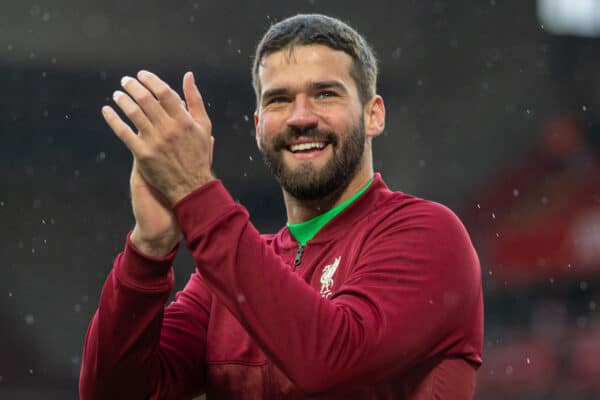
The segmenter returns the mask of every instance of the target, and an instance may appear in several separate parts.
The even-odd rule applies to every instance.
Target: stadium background
[[[76,399],[82,343],[104,279],[132,224],[127,185],[131,159],[127,151],[105,125],[98,111],[119,85],[120,78],[144,67],[158,73],[178,89],[184,71],[194,70],[213,121],[216,140],[215,171],[238,200],[250,210],[253,222],[263,231],[274,231],[286,218],[278,188],[263,165],[253,139],[254,100],[248,70],[256,41],[271,23],[298,12],[323,12],[347,21],[365,35],[377,50],[381,71],[379,90],[386,100],[388,119],[385,135],[375,141],[375,165],[392,188],[443,202],[463,217],[481,256],[486,306],[485,366],[479,372],[478,399],[531,399],[596,398],[600,397],[600,174],[598,170],[600,142],[600,38],[600,0],[585,0],[390,1],[357,2],[308,0],[289,3],[268,0],[240,1],[148,1],[3,0],[0,6],[0,399]],[[193,269],[192,259],[184,251],[176,261],[177,287],[181,287]]]

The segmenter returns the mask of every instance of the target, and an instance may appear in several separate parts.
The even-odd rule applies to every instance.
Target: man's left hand
[[[116,91],[113,96],[114,101],[137,128],[137,134],[130,128],[110,106],[104,106],[101,111],[107,123],[118,137],[129,148],[144,179],[161,193],[173,205],[188,194],[215,178],[210,171],[214,141],[211,135],[212,124],[208,116],[201,96],[191,72],[185,74],[183,80],[184,103],[178,94],[156,75],[147,71],[140,71],[136,78],[124,77],[121,82],[125,92]]]

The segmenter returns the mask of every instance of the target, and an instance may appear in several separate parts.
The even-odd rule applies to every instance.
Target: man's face
[[[285,50],[273,53],[263,58],[259,73],[262,89],[260,102],[255,118],[258,143],[267,164],[284,189],[294,197],[301,200],[318,199],[345,188],[356,173],[363,158],[365,142],[364,119],[356,85],[350,75],[351,57],[345,53],[321,45],[295,46],[292,51]]]

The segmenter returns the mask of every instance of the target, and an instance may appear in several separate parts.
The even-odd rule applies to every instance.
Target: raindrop
[[[45,117],[48,117],[49,113],[48,110],[44,110],[42,114],[44,118]]]
[[[249,159],[251,161],[253,161],[253,158],[250,154]]]
[[[10,53],[13,49],[13,45],[12,44],[9,44],[7,45],[7,49]]]
[[[582,105],[582,109],[583,111],[587,111],[587,106],[586,105]]]
[[[29,369],[28,373],[29,371],[29,374],[33,375],[34,374],[34,370],[33,369]]]
[[[46,222],[43,218],[41,221],[42,224],[46,224]]]
[[[238,294],[237,299],[237,300],[239,303],[243,303],[245,300],[245,296],[242,294]]]
[[[581,291],[586,291],[588,288],[588,283],[585,281],[581,281],[579,286]]]
[[[420,160],[419,161],[419,167],[422,168],[426,167],[426,161],[422,159]]]
[[[597,307],[597,303],[595,301],[591,301],[589,304],[589,307],[590,311],[595,311]]]
[[[8,294],[9,297],[12,297],[13,295],[12,291],[11,293],[10,291]]]
[[[102,161],[106,159],[106,155],[105,152],[100,152],[97,157],[97,160]]]
[[[190,23],[194,23],[195,21],[195,15],[194,17],[193,15],[189,17],[189,21]]]
[[[481,209],[481,207],[479,203],[475,206],[479,209]]]
[[[549,280],[550,284],[554,284],[555,281],[554,278],[549,278]]]
[[[545,196],[541,198],[541,202],[543,205],[547,205],[548,201],[549,201],[547,197]]]
[[[75,304],[73,308],[74,312],[79,313],[81,310],[81,305],[79,304]]]
[[[51,62],[52,64],[56,64],[57,62],[57,61],[56,57],[52,57]]]
[[[516,197],[514,198],[518,197],[520,193],[518,189],[514,188],[516,189],[513,189],[513,197]]]
[[[244,115],[243,117],[246,122],[250,121],[249,120],[249,116],[248,115]]]
[[[531,361],[529,357],[526,358],[526,362],[529,366],[531,363]]]
[[[0,207],[3,207],[4,206],[4,202],[2,201],[0,201]]]
[[[509,365],[505,369],[505,374],[509,376],[512,375],[513,371],[513,367]]]
[[[33,325],[35,323],[35,319],[33,315],[31,314],[27,314],[25,317],[25,323],[28,325]]]
[[[42,17],[42,21],[46,22],[50,20],[50,14],[49,12],[45,12]]]
[[[496,219],[495,213],[492,212],[491,215],[492,219]]]
[[[65,114],[65,119],[68,119],[66,120],[70,119],[70,118],[69,114]]]

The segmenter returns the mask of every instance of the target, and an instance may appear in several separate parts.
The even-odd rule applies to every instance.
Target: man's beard
[[[303,130],[289,129],[275,136],[271,145],[265,143],[263,134],[260,139],[263,158],[267,166],[283,188],[287,192],[295,198],[301,200],[316,200],[324,198],[346,188],[356,174],[364,153],[365,141],[364,120],[361,115],[360,121],[352,126],[350,131],[338,136],[334,132],[315,129]],[[321,169],[317,169],[309,160],[292,169],[283,162],[283,152],[292,140],[300,136],[321,139],[331,146],[333,155]]]

